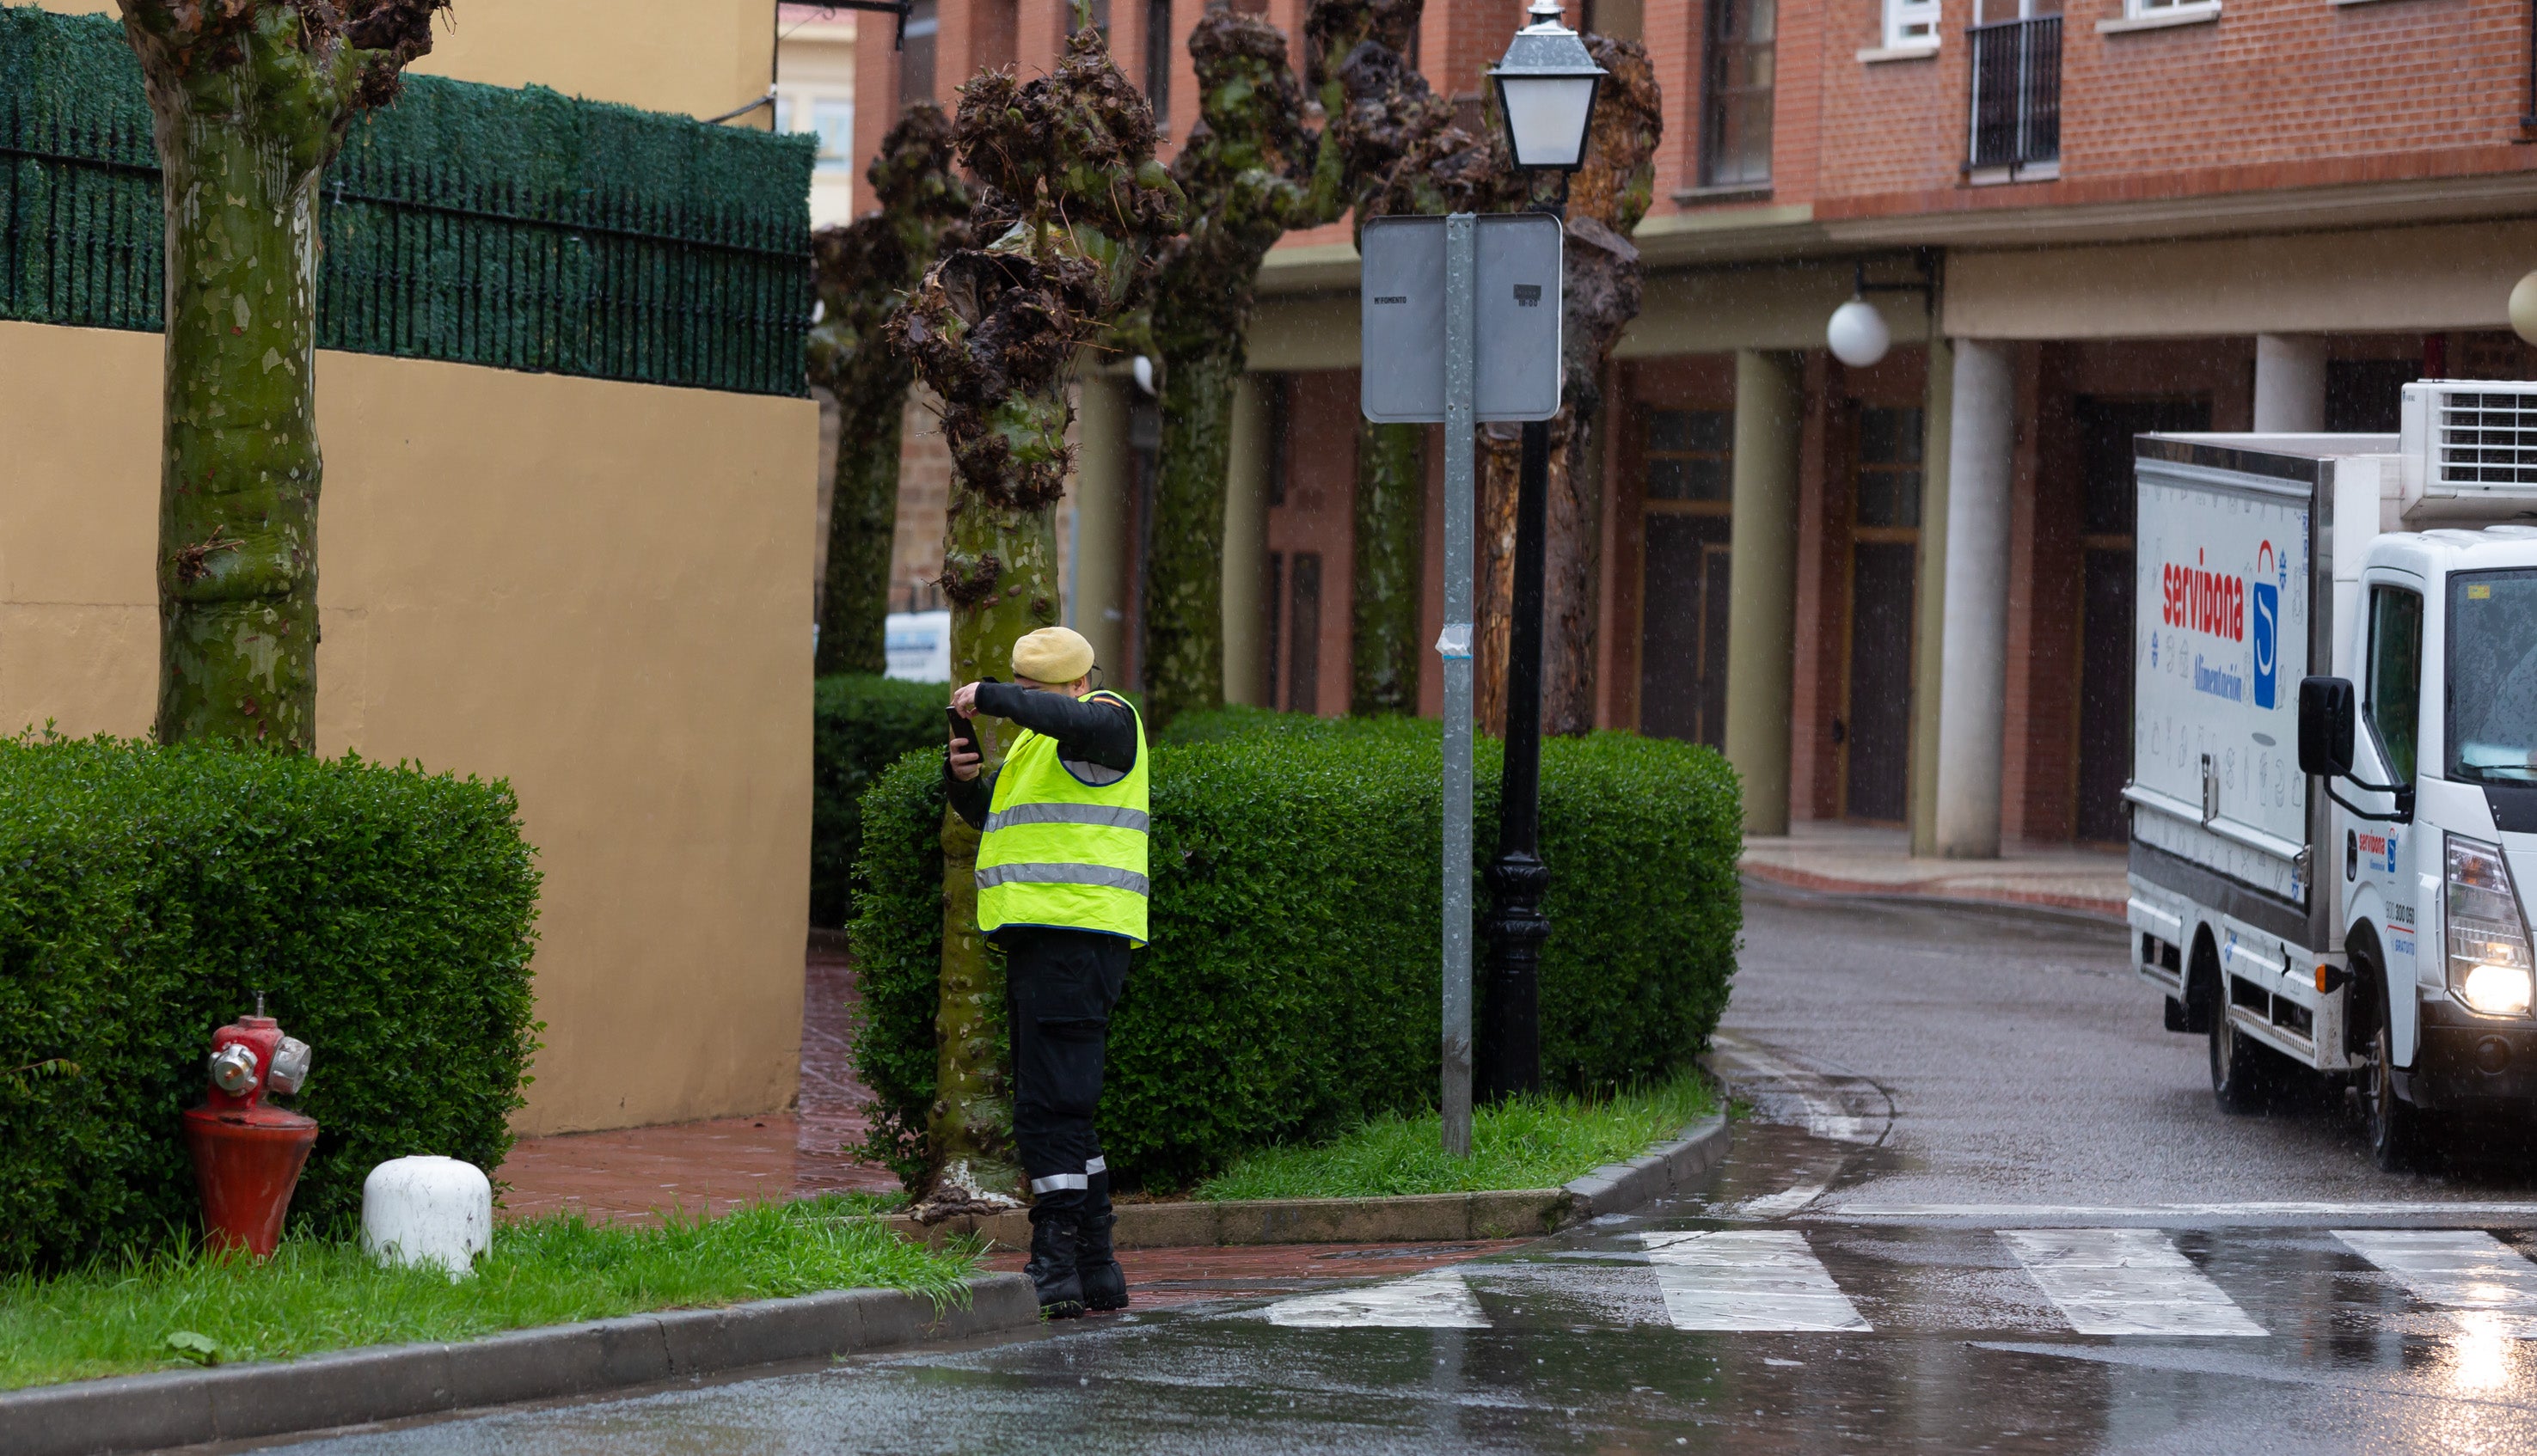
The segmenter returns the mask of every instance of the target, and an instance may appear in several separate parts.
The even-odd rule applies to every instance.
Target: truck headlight
[[[2506,1016],[2525,1015],[2531,1003],[2531,980],[2529,971],[2494,964],[2478,964],[2467,972],[2460,990],[2461,997],[2471,1009],[2486,1015]]]
[[[2531,1008],[2533,983],[2530,936],[2507,866],[2498,847],[2450,835],[2446,841],[2446,915],[2447,981],[2453,995],[2472,1011],[2489,1016],[2524,1016]]]

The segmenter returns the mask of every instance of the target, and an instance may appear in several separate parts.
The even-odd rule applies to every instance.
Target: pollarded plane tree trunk
[[[1069,471],[1067,371],[1076,352],[1103,333],[1145,285],[1154,248],[1180,228],[1181,193],[1154,155],[1150,105],[1113,65],[1081,0],[1066,55],[1053,73],[1021,84],[1010,71],[983,73],[962,87],[953,135],[959,157],[980,184],[968,224],[973,244],[944,254],[887,331],[939,397],[953,467],[942,586],[951,605],[951,669],[955,682],[1008,674],[1011,646],[1025,632],[1058,622],[1060,598],[1054,515]],[[928,1218],[1015,1206],[1021,1178],[1009,1152],[1009,1085],[1001,1054],[1003,972],[977,928],[974,871],[979,836],[948,811],[943,819],[944,924],[938,1017],[938,1089],[927,1126],[936,1171],[921,1213]],[[1001,763],[1014,733],[1007,722],[980,718],[977,736],[989,765]]]
[[[1654,154],[1661,135],[1660,93],[1645,48],[1637,42],[1589,33],[1584,43],[1608,74],[1598,90],[1584,166],[1569,179],[1565,250],[1562,409],[1549,424],[1542,695],[1545,731],[1578,736],[1594,729],[1602,483],[1588,473],[1589,436],[1602,411],[1601,382],[1618,336],[1642,306],[1639,254],[1628,238],[1653,199]],[[1495,424],[1482,427],[1475,714],[1483,731],[1503,734],[1522,426]]]
[[[1286,230],[1335,221],[1343,204],[1338,149],[1304,128],[1305,100],[1287,60],[1287,37],[1274,25],[1215,2],[1195,27],[1189,44],[1200,91],[1200,115],[1171,169],[1187,200],[1188,231],[1165,246],[1155,273],[1150,335],[1163,362],[1160,461],[1144,603],[1146,714],[1157,729],[1183,712],[1220,707],[1223,701],[1222,583],[1225,495],[1234,393],[1247,364],[1246,343],[1261,261]]]
[[[939,105],[913,103],[887,134],[866,174],[880,205],[850,223],[813,234],[815,281],[822,311],[807,342],[806,360],[812,382],[832,392],[840,411],[815,671],[882,673],[905,395],[915,371],[906,354],[888,343],[884,331],[941,251],[966,243],[962,225],[972,202],[953,165],[951,122]]]
[[[1341,151],[1344,182],[1360,235],[1367,219],[1390,215],[1434,215],[1491,207],[1504,182],[1484,174],[1491,144],[1455,126],[1453,102],[1437,95],[1403,57],[1418,28],[1422,0],[1316,0],[1306,21],[1314,86]],[[1420,641],[1426,481],[1425,426],[1359,422],[1354,513],[1350,711],[1360,714],[1414,714],[1424,642]]]
[[[315,748],[316,526],[323,465],[314,423],[313,362],[320,240],[316,208],[319,180],[357,113],[394,99],[404,65],[430,50],[432,18],[447,0],[119,0],[125,33],[142,66],[161,159],[166,223],[164,403],[158,576],[161,609],[161,678],[155,731],[161,743],[223,741],[303,754]]]

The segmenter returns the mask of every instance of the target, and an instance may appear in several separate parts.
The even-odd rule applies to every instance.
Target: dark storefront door
[[[1921,485],[1922,411],[1918,409],[1861,408],[1858,411],[1854,487],[1850,636],[1844,726],[1844,813],[1854,819],[1898,822],[1906,817],[1909,784],[1915,601]]]
[[[2121,793],[2131,769],[2135,491],[2132,437],[2149,431],[2202,431],[2211,427],[2208,396],[2183,399],[2115,399],[2081,397],[2074,401],[2081,447],[2082,498],[2082,609],[2079,654],[2076,835],[2080,841],[2119,842],[2127,836]]]
[[[1642,416],[1646,459],[1640,705],[1641,732],[1724,747],[1730,524],[1728,513],[1732,415],[1724,411],[1651,410]]]
[[[1648,735],[1679,738],[1723,748],[1729,560],[1724,517],[1659,513],[1646,520],[1645,597],[1641,703],[1642,731]]]
[[[1854,819],[1901,822],[1906,816],[1913,654],[1913,613],[1917,546],[1897,541],[1860,541],[1854,546],[1849,687],[1851,711],[1846,720],[1846,813]]]

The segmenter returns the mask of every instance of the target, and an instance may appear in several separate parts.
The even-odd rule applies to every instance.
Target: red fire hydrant
[[[271,1257],[278,1245],[290,1201],[320,1127],[311,1117],[262,1103],[266,1093],[296,1094],[307,1075],[310,1047],[284,1035],[277,1020],[263,1015],[263,996],[258,993],[257,1011],[216,1031],[208,1062],[210,1084],[207,1105],[183,1112],[184,1131],[202,1199],[208,1241],[216,1248],[243,1248],[258,1258]]]

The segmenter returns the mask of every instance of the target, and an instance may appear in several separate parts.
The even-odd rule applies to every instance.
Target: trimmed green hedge
[[[862,841],[859,799],[875,777],[905,754],[920,748],[939,749],[946,734],[943,713],[949,696],[948,684],[901,681],[870,674],[838,674],[819,678],[814,687],[813,777],[811,914],[813,925],[842,926],[853,914],[852,875]]]
[[[1315,721],[1238,712],[1185,717],[1154,754],[1153,943],[1138,957],[1113,1026],[1101,1127],[1108,1161],[1129,1185],[1184,1186],[1218,1170],[1246,1148],[1330,1135],[1369,1115],[1433,1107],[1438,1079],[1440,740],[1436,724],[1417,720]],[[1543,853],[1554,873],[1547,909],[1555,927],[1542,964],[1543,1070],[1553,1088],[1576,1092],[1636,1082],[1680,1066],[1704,1045],[1725,1004],[1740,931],[1738,784],[1721,756],[1697,745],[1603,732],[1545,744],[1542,779]],[[933,1095],[940,907],[940,756],[914,753],[880,776],[863,801],[862,898],[852,927],[862,1003],[855,1059],[877,1102],[872,1150],[909,1175],[921,1168],[923,1114]],[[1478,752],[1477,844],[1494,844],[1499,745],[1483,739]]]
[[[362,1179],[379,1161],[415,1153],[448,1154],[492,1169],[506,1153],[536,1036],[529,972],[538,878],[509,787],[387,766],[109,740],[0,739],[0,1270],[52,1268],[103,1250],[186,1240],[199,1227],[199,1204],[179,1133],[179,1111],[203,1102],[209,1036],[267,992],[269,1012],[315,1050],[305,1093],[283,1103],[319,1120],[322,1132],[293,1202],[294,1222],[332,1223],[357,1214]],[[15,1069],[64,1060],[78,1071],[53,1077]]]

